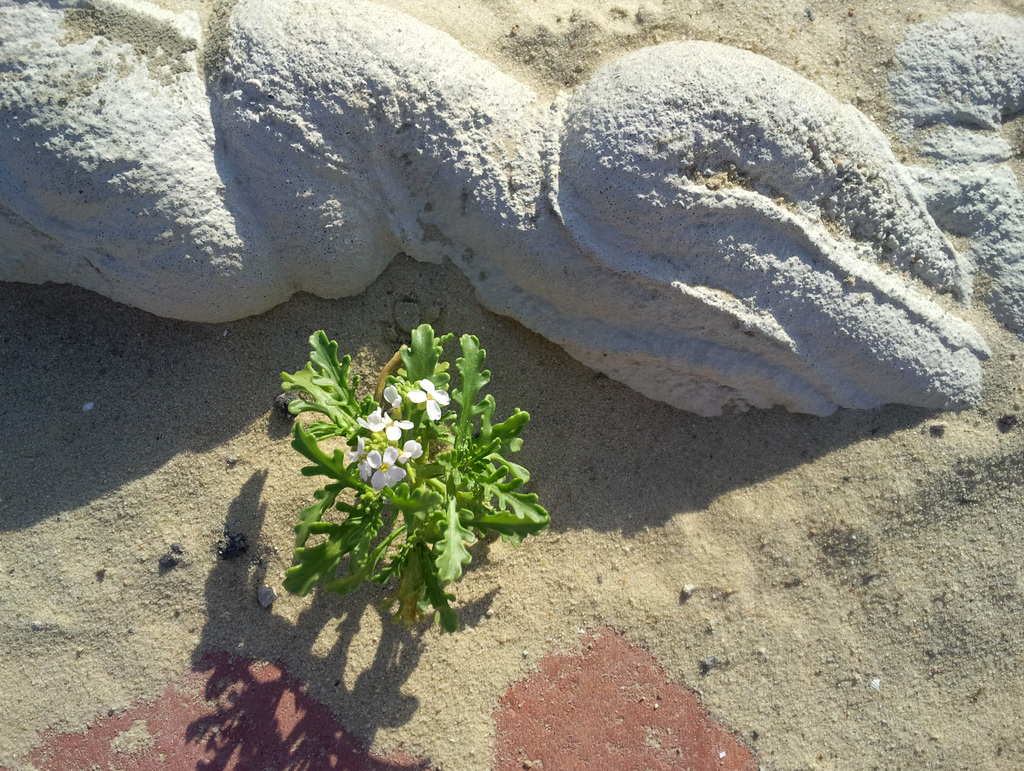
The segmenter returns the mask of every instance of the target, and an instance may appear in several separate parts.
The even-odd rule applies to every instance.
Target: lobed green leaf
[[[451,333],[436,339],[431,325],[423,324],[413,331],[411,337],[411,346],[400,351],[406,379],[414,384],[423,379],[431,380],[437,388],[446,388],[449,381],[447,370],[447,364],[439,365],[439,360],[443,350],[443,344],[452,337]]]
[[[472,558],[466,546],[475,543],[476,539],[472,531],[464,526],[460,520],[460,515],[454,498],[449,498],[442,538],[435,546],[436,555],[435,560],[439,579],[446,584],[459,579],[462,574],[462,565],[470,563]]]
[[[300,512],[299,519],[294,529],[296,534],[295,547],[304,546],[311,531],[310,527],[320,522],[325,511],[334,505],[338,494],[345,489],[344,483],[334,483],[318,490],[313,494],[317,502],[307,507]]]
[[[307,411],[315,411],[325,415],[346,435],[358,429],[356,418],[363,414],[361,403],[356,399],[355,391],[359,378],[351,374],[351,358],[346,355],[340,361],[337,356],[337,343],[329,339],[323,330],[319,330],[308,339],[312,349],[309,360],[304,369],[292,374],[281,372],[282,389],[307,393],[312,401],[301,399],[293,400],[288,409],[295,414]]]

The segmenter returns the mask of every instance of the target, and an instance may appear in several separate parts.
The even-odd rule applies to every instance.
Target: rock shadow
[[[0,410],[5,429],[5,461],[0,466],[0,531],[17,530],[92,502],[131,481],[152,474],[180,452],[206,452],[225,444],[274,408],[282,370],[299,370],[309,355],[308,336],[321,327],[353,358],[356,369],[371,377],[407,336],[409,323],[432,322],[438,332],[475,333],[487,351],[498,418],[519,407],[533,415],[518,460],[533,472],[532,486],[552,513],[554,530],[582,527],[631,532],[662,523],[680,511],[700,510],[721,494],[776,476],[851,443],[879,439],[922,422],[937,413],[896,405],[868,411],[842,410],[824,418],[767,409],[706,419],[651,400],[575,361],[553,343],[480,306],[467,279],[452,263],[430,266],[400,255],[366,291],[356,297],[329,301],[302,294],[262,315],[231,323],[201,324],[161,318],[74,287],[0,283],[0,370],[4,397]],[[266,424],[270,441],[288,442],[287,421],[273,417]],[[456,339],[445,347],[451,361],[459,354]]]

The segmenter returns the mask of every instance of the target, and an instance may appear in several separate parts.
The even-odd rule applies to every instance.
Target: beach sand
[[[696,691],[710,712],[734,730],[767,769],[1021,768],[1024,764],[1024,344],[993,321],[983,302],[984,280],[972,309],[960,310],[992,346],[980,407],[956,415],[898,406],[815,417],[771,409],[704,419],[656,402],[580,365],[554,344],[478,305],[466,277],[450,264],[427,265],[399,255],[371,287],[358,297],[330,300],[301,295],[260,316],[226,324],[197,324],[159,318],[69,286],[0,284],[0,352],[4,429],[0,468],[0,650],[4,651],[0,697],[0,766],[18,770],[45,731],[72,732],[162,694],[167,684],[211,651],[279,663],[382,757],[399,748],[449,771],[488,769],[495,739],[494,711],[512,684],[530,675],[547,653],[579,650],[581,633],[609,626],[651,653],[673,680]],[[324,328],[369,384],[418,321],[431,321],[439,332],[473,333],[486,349],[499,416],[521,407],[533,416],[518,461],[532,471],[531,487],[551,514],[551,529],[516,550],[498,541],[476,545],[468,574],[454,586],[463,629],[449,636],[428,625],[408,633],[376,608],[388,591],[369,585],[350,595],[289,596],[279,584],[291,560],[295,515],[311,501],[318,482],[298,474],[304,460],[289,447],[289,420],[274,408],[280,372],[304,366],[311,332]],[[909,25],[965,9],[951,2],[694,2],[636,6],[550,2],[443,2],[390,4],[450,33],[520,78],[551,92],[572,86],[620,51],[689,36],[751,49],[787,65],[888,128],[887,68]],[[241,533],[249,549],[237,559],[221,560],[217,548]],[[978,2],[969,10],[1024,14],[1016,2]],[[1014,124],[1015,170],[1023,180],[1024,130]],[[256,598],[263,584],[280,595],[268,610]],[[180,563],[160,569],[174,543]],[[213,4],[163,2],[208,12]]]

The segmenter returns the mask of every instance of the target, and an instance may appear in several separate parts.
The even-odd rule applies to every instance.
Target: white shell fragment
[[[0,280],[72,282],[156,313],[190,320],[226,321],[266,310],[300,289],[333,298],[361,292],[400,250],[423,261],[453,260],[473,282],[481,302],[557,342],[579,360],[657,399],[703,414],[774,405],[816,414],[895,402],[938,408],[963,408],[978,402],[986,344],[970,326],[929,298],[933,289],[967,302],[974,268],[951,248],[925,208],[919,183],[894,158],[883,135],[860,113],[767,58],[710,43],[668,43],[613,60],[573,94],[546,100],[447,36],[407,16],[362,0],[336,4],[299,0],[240,0],[215,40],[204,40],[195,16],[166,12],[137,0],[96,0],[89,8],[63,9],[0,1],[0,65],[9,75],[0,86]]]

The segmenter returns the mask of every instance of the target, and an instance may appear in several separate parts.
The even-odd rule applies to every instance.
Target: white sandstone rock
[[[1014,152],[1000,132],[1004,120],[1024,110],[1024,18],[967,13],[913,27],[895,54],[898,66],[889,83],[897,109],[896,122],[907,140],[918,140],[924,160],[932,166],[910,168],[924,189],[929,210],[942,229],[971,241],[967,257],[992,279],[988,300],[996,319],[1024,338],[1024,200],[1015,174],[1007,164]]]
[[[471,278],[483,303],[546,336],[584,362],[653,397],[703,414],[775,404],[814,414],[898,402],[946,409],[970,406],[980,397],[980,363],[988,348],[973,329],[929,300],[923,282],[967,300],[971,268],[950,247],[924,208],[919,186],[865,116],[766,58],[709,43],[669,43],[618,59],[573,94],[547,101],[442,33],[402,14],[359,0],[336,5],[308,0],[240,0],[220,38],[204,43],[188,18],[163,16],[132,0],[94,2],[94,16],[0,1],[0,59],[19,76],[0,81],[0,111],[12,130],[0,137],[0,279],[71,281],[160,314],[203,321],[226,320],[262,311],[299,289],[331,297],[361,292],[400,249],[420,260],[452,259]],[[205,83],[197,62],[204,44],[210,68]]]
[[[161,315],[206,320],[234,317],[270,308],[292,294],[278,263],[272,260],[264,233],[234,200],[238,190],[218,167],[209,101],[195,62],[201,43],[195,17],[171,14],[143,3],[98,0],[86,8],[59,8],[0,2],[3,70],[0,91],[4,129],[0,134],[0,275],[6,280],[71,282]]]

